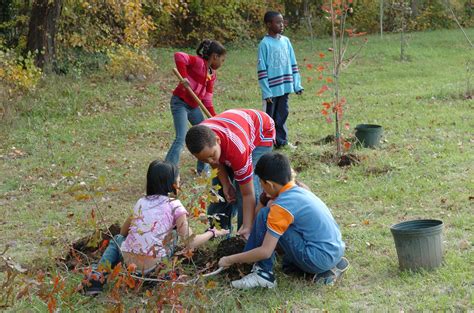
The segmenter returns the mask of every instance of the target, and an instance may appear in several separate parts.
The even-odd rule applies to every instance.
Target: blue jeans
[[[236,201],[233,203],[224,202],[212,203],[207,207],[207,214],[212,215],[216,214],[220,217],[219,223],[222,228],[231,229],[231,219],[237,212],[238,220],[238,228],[240,228],[243,222],[243,218],[242,197],[238,183],[233,178],[233,171],[227,167],[227,171],[236,189]],[[262,155],[272,151],[272,147],[262,146],[257,146],[252,153],[252,165],[254,170],[256,164]],[[254,174],[253,177],[253,183],[255,195],[255,206],[262,190],[258,176]],[[214,185],[220,184],[217,178],[212,181]],[[218,193],[224,198],[222,187]],[[212,217],[211,219],[211,227],[212,225]]]
[[[125,241],[126,237],[119,234],[114,236],[115,241],[113,240],[110,241],[99,262],[98,265],[105,269],[109,269],[110,264],[110,268],[114,268],[118,263],[123,261],[122,253],[120,248],[123,242]],[[168,249],[170,253],[169,257],[173,255],[178,243],[178,236],[176,230],[172,230],[172,239],[166,245],[167,251]]]
[[[114,237],[115,241],[113,240],[110,241],[99,262],[99,265],[103,267],[104,269],[113,268],[120,262],[122,261],[122,255],[120,250],[120,246],[121,246],[126,237],[123,236],[119,234],[115,236]]]
[[[180,98],[174,95],[171,98],[170,106],[173,118],[176,136],[165,158],[165,160],[170,162],[178,166],[180,158],[180,155],[184,146],[185,138],[188,128],[188,120],[191,125],[196,125],[200,123],[205,119],[199,107],[195,108],[192,108]],[[208,171],[209,167],[207,164],[197,161],[197,170],[199,174],[203,171]]]
[[[265,107],[266,113],[273,119],[275,123],[276,135],[276,141],[275,146],[285,146],[288,142],[288,129],[286,125],[286,121],[289,115],[288,94],[284,94],[284,95],[272,98],[272,104],[267,103]]]
[[[294,228],[290,226],[279,239],[278,243],[285,253],[284,260],[287,264],[291,264],[308,273],[321,273],[327,271],[314,266],[314,262],[311,262],[311,255],[309,255],[305,242],[301,234],[294,230]],[[267,231],[267,218],[270,209],[267,207],[263,207],[258,213],[248,240],[244,249],[245,252],[261,246]],[[261,267],[264,271],[272,272],[275,255],[274,251],[271,257],[257,262],[257,265]]]

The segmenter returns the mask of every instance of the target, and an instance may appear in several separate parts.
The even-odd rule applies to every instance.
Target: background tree
[[[36,53],[35,60],[35,65],[43,69],[45,65],[49,65],[51,64],[55,54],[55,38],[57,30],[57,24],[61,11],[62,4],[60,0],[35,0],[32,5],[32,9],[29,24],[27,44],[27,50]]]

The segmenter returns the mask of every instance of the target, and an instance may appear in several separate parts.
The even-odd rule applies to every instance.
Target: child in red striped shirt
[[[197,56],[190,55],[183,52],[175,52],[174,57],[177,69],[184,79],[183,83],[178,85],[173,92],[170,105],[173,118],[176,136],[166,156],[165,160],[178,165],[188,127],[188,121],[193,125],[199,124],[204,118],[198,104],[188,92],[184,86],[189,86],[213,116],[216,114],[212,103],[214,82],[216,81],[216,70],[221,67],[225,60],[226,54],[226,49],[219,42],[205,39],[196,50]],[[202,162],[198,162],[197,169],[198,173],[202,172],[206,167]]]
[[[257,199],[261,191],[260,182],[253,172],[254,165],[264,153],[271,151],[275,138],[275,127],[274,122],[269,115],[261,111],[246,109],[231,109],[204,121],[200,125],[192,126],[186,136],[186,145],[189,151],[199,160],[209,164],[214,168],[218,168],[218,178],[222,188],[218,193],[223,193],[226,202],[213,203],[209,206],[207,211],[209,215],[218,215],[220,226],[224,228],[230,228],[233,212],[238,211],[238,234],[248,238],[253,221]]]

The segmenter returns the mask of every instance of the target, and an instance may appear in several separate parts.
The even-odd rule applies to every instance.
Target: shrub
[[[13,50],[4,48],[0,43],[0,84],[4,90],[6,90],[9,98],[17,96],[35,89],[40,79],[42,74],[41,70],[34,65],[34,61],[33,54],[29,53],[24,57],[15,53]]]
[[[109,74],[115,78],[122,78],[128,80],[134,80],[136,79],[142,81],[150,79],[154,73],[156,65],[146,53],[145,51],[125,46],[120,46],[115,50],[109,51],[108,55],[110,59],[110,63],[106,67]]]

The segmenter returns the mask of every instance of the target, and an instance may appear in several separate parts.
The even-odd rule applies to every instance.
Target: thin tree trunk
[[[57,27],[57,23],[61,10],[61,0],[35,0],[33,3],[30,19],[27,43],[27,50],[35,53],[35,62],[38,67],[43,68],[47,65],[49,66],[54,58],[55,52],[55,38]]]
[[[384,0],[380,0],[380,37],[383,38],[383,25],[384,9]]]

